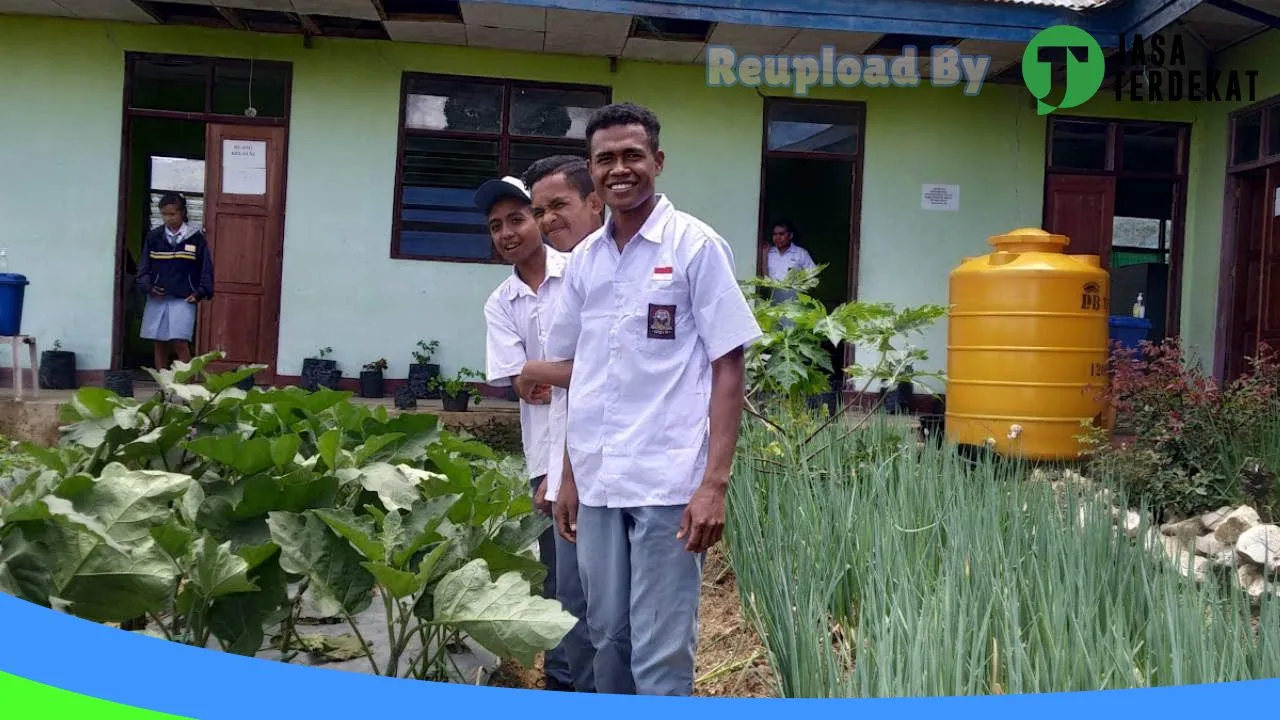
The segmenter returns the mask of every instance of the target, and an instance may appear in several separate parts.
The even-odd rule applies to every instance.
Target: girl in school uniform
[[[166,369],[173,355],[185,363],[191,360],[190,346],[199,302],[213,297],[214,274],[211,253],[202,231],[189,225],[185,197],[171,192],[160,199],[160,207],[163,223],[148,232],[143,244],[137,282],[147,299],[140,332],[141,337],[154,341],[155,369]]]

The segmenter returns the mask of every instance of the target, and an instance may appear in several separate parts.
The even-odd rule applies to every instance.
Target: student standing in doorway
[[[676,208],[654,188],[665,159],[659,143],[660,123],[649,110],[629,103],[598,109],[587,125],[588,160],[596,190],[610,210],[610,219],[572,254],[546,348],[551,361],[572,361],[566,440],[572,471],[563,477],[554,508],[558,533],[579,546],[577,555],[587,600],[587,622],[596,651],[595,670],[596,691],[615,694],[692,695],[703,557],[723,534],[726,491],[742,413],[744,385],[744,347],[762,335],[735,277],[731,248],[710,226]]]
[[[509,386],[529,360],[542,360],[546,331],[555,308],[568,256],[547,245],[533,216],[530,197],[523,183],[513,176],[487,181],[475,193],[474,202],[485,215],[492,242],[502,259],[513,266],[513,272],[490,295],[485,304],[487,381],[494,386]],[[533,387],[520,402],[522,441],[532,495],[544,484],[553,447],[549,436],[550,406],[550,386],[542,385]],[[574,690],[565,641],[544,655],[544,680],[547,690]],[[539,559],[549,570],[543,586],[544,597],[556,598],[556,566],[554,530],[550,528],[539,539]]]
[[[599,229],[603,221],[603,205],[595,191],[585,159],[563,155],[545,158],[532,164],[522,177],[531,192],[533,213],[543,234],[558,251],[572,253],[587,236]],[[566,610],[579,620],[563,642],[575,689],[579,692],[595,692],[594,673],[595,652],[586,624],[586,603],[575,546],[553,531],[549,534],[554,542],[554,593]],[[552,514],[561,478],[572,471],[565,458],[565,444],[569,374],[567,366],[563,372],[532,383],[523,376],[515,380],[518,394],[528,397],[541,382],[552,386],[549,426],[548,471],[535,494],[535,503],[544,513]]]
[[[774,223],[772,230],[772,245],[766,254],[766,271],[769,278],[780,281],[793,269],[809,270],[817,267],[807,250],[795,244],[795,227],[789,220],[782,219]],[[778,289],[773,292],[773,301],[784,302],[793,299],[796,294],[791,291]]]
[[[183,362],[191,362],[190,343],[193,335],[198,303],[213,297],[214,271],[210,248],[202,231],[190,225],[185,198],[181,194],[170,193],[162,196],[159,206],[163,222],[149,232],[144,240],[137,276],[138,285],[147,298],[141,326],[140,337],[154,341],[154,367],[158,370],[168,368],[174,354]]]

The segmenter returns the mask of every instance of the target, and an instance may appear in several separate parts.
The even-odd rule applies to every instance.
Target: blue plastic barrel
[[[1151,322],[1143,318],[1121,315],[1112,315],[1109,320],[1110,340],[1114,343],[1118,343],[1125,349],[1137,350],[1141,342],[1148,339],[1148,335],[1152,326]]]
[[[25,288],[29,283],[26,277],[20,274],[2,273],[0,277],[0,336],[15,336],[20,334]]]

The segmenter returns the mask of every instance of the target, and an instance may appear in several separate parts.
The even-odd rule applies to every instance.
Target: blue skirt
[[[198,304],[185,302],[185,298],[148,296],[143,316],[140,335],[145,339],[164,342],[177,340],[188,341],[192,339]]]

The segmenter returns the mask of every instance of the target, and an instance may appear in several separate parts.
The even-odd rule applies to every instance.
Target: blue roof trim
[[[1145,38],[1163,29],[1202,3],[1203,0],[1130,0],[1118,8],[1124,12],[1115,24],[1113,33],[1123,33],[1128,36],[1139,35]]]
[[[500,0],[514,5],[710,21],[749,25],[869,33],[900,33],[1026,43],[1040,30],[1053,25],[1076,25],[1092,33],[1104,47],[1115,47],[1128,14],[1111,7],[1092,12],[1080,12],[1062,8],[968,0],[787,0],[702,0],[696,4],[662,0]]]

